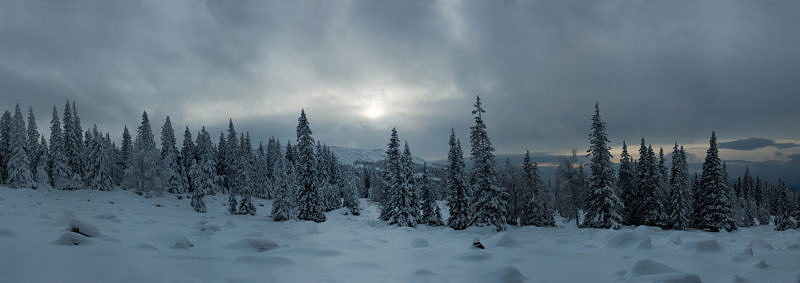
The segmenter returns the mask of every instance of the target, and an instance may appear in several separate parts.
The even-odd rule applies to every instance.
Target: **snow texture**
[[[363,211],[360,216],[345,215],[344,208],[326,212],[327,221],[320,223],[292,220],[276,222],[269,217],[272,201],[253,200],[265,206],[254,215],[229,215],[226,210],[227,194],[206,195],[208,213],[195,213],[188,198],[178,199],[168,194],[146,198],[129,191],[76,190],[72,191],[0,188],[0,281],[9,282],[702,282],[797,282],[800,277],[800,230],[774,232],[772,226],[742,227],[735,232],[666,231],[659,228],[622,226],[619,230],[577,228],[574,222],[556,218],[557,227],[509,226],[507,231],[496,233],[494,227],[470,227],[464,230],[419,225],[415,228],[391,226],[379,221],[377,205],[364,199],[359,200]],[[474,238],[479,238],[486,249],[471,248]],[[92,238],[68,230],[72,225]],[[650,249],[638,249],[649,244]]]

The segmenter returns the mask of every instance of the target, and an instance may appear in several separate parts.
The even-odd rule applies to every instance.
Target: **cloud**
[[[408,139],[415,154],[432,159],[445,158],[450,127],[466,142],[472,101],[478,93],[484,98],[488,131],[499,154],[530,150],[553,152],[585,149],[592,104],[598,100],[613,146],[644,136],[655,144],[704,143],[712,129],[721,137],[785,136],[800,124],[800,96],[795,74],[800,73],[800,37],[794,36],[800,20],[793,11],[800,10],[800,1],[765,2],[716,0],[691,2],[618,0],[581,3],[566,1],[172,1],[145,0],[117,1],[65,1],[5,0],[0,3],[0,109],[13,109],[14,103],[33,106],[44,129],[53,103],[62,108],[65,99],[76,100],[84,123],[94,123],[118,138],[123,125],[135,126],[142,110],[147,110],[156,122],[169,114],[177,128],[188,124],[195,133],[201,124],[221,130],[231,116],[242,130],[250,130],[254,137],[292,138],[299,108],[307,109],[316,138],[329,144],[373,148],[384,147],[391,126],[397,126],[403,139]],[[386,108],[381,118],[367,121],[360,113],[373,102]],[[794,147],[774,142],[774,147]]]
[[[742,139],[726,142],[720,142],[718,147],[722,148],[746,151],[750,151],[762,148],[769,147],[775,147],[781,149],[800,147],[800,144],[792,143],[777,143],[773,140],[764,138],[748,138],[746,139]]]

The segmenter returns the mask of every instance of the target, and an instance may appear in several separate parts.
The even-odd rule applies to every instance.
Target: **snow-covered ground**
[[[800,279],[800,231],[775,232],[766,226],[719,233],[668,231],[648,227],[628,228],[617,231],[575,228],[574,223],[561,223],[559,228],[513,227],[503,234],[475,227],[462,232],[442,227],[399,228],[376,221],[377,209],[362,199],[362,216],[345,216],[340,209],[327,214],[328,221],[320,224],[294,221],[274,223],[268,215],[270,201],[259,201],[257,216],[231,216],[226,213],[224,196],[206,197],[209,213],[197,214],[190,208],[188,199],[178,199],[172,195],[147,199],[128,191],[46,191],[0,187],[0,282],[619,282],[649,282],[653,281],[698,282],[796,282]],[[473,238],[480,238],[486,249],[471,248]],[[69,232],[70,226],[92,238]]]

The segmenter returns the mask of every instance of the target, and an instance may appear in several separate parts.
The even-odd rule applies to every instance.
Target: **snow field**
[[[169,194],[148,199],[127,191],[46,191],[0,187],[0,281],[5,282],[659,282],[798,282],[800,278],[800,231],[774,232],[771,226],[745,228],[732,232],[665,231],[651,227],[626,227],[620,230],[578,229],[573,222],[559,221],[557,228],[511,227],[507,232],[495,233],[491,227],[457,231],[444,227],[399,228],[377,221],[378,208],[362,199],[362,216],[345,216],[342,209],[327,213],[328,222],[320,223],[295,221],[275,222],[268,216],[272,201],[256,200],[257,216],[227,215],[226,208],[227,195],[206,196],[209,213],[195,214],[186,198],[180,200]],[[479,238],[486,249],[472,249],[473,238]]]

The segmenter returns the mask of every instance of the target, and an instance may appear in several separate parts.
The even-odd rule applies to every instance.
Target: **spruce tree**
[[[545,195],[545,184],[538,172],[538,167],[535,162],[531,162],[530,154],[527,150],[522,165],[523,186],[524,185],[526,194],[524,194],[526,202],[520,218],[520,225],[547,226],[555,226],[555,222],[553,212],[547,203]]]
[[[175,134],[169,116],[167,116],[161,130],[161,155],[160,155],[163,168],[162,174],[166,183],[168,192],[176,194],[180,193],[184,193],[188,191],[187,186],[188,188],[186,174],[180,161],[180,153],[177,148]]]
[[[731,213],[731,204],[729,199],[729,193],[724,176],[718,152],[716,137],[713,131],[710,140],[710,145],[703,166],[698,202],[699,202],[699,210],[698,215],[699,219],[698,228],[715,232],[724,229],[729,231],[737,229],[734,222],[730,217]]]
[[[63,126],[64,148],[68,163],[74,175],[72,178],[78,180],[82,180],[84,175],[82,162],[82,153],[81,149],[83,144],[82,139],[83,134],[82,129],[75,127],[80,125],[78,121],[77,123],[70,104],[67,100],[63,115]]]
[[[271,215],[275,221],[281,221],[295,219],[296,217],[297,204],[295,192],[297,188],[293,166],[290,166],[285,158],[279,152],[272,152],[275,154],[272,167],[273,172],[272,174],[273,178],[272,182],[275,187],[275,197],[273,203]]]
[[[195,211],[199,213],[203,213],[207,212],[206,206],[203,200],[205,194],[205,190],[203,187],[208,185],[203,181],[207,181],[205,174],[202,169],[197,163],[196,159],[190,159],[191,164],[189,170],[189,174],[190,178],[194,184],[191,186],[195,188],[192,192],[191,199],[191,205]]]
[[[152,130],[147,113],[143,112],[140,125],[137,129],[137,135],[134,141],[130,159],[130,163],[125,175],[126,183],[127,187],[137,190],[139,192],[145,192],[149,196],[154,193],[160,194],[164,184],[161,174],[163,168],[159,152],[156,147]]]
[[[86,164],[86,171],[89,188],[104,191],[111,190],[113,183],[111,173],[111,164],[105,147],[105,143],[95,124],[92,131],[92,134],[89,139],[88,157]]]
[[[595,110],[592,119],[592,131],[589,135],[590,141],[590,148],[586,151],[591,158],[591,174],[587,207],[586,212],[586,216],[582,225],[586,227],[599,228],[609,228],[618,229],[623,217],[619,214],[623,211],[624,207],[618,198],[613,188],[615,179],[613,170],[610,159],[611,155],[607,136],[605,132],[605,123],[601,121],[598,103],[595,105]]]
[[[38,165],[35,172],[36,188],[39,189],[47,189],[52,188],[52,182],[50,178],[48,160],[49,162],[49,151],[47,143],[43,135],[40,137]]]
[[[195,145],[193,141],[192,135],[188,126],[186,126],[184,131],[183,144],[180,152],[180,156],[181,164],[183,171],[187,173],[187,187],[186,189],[190,192],[194,190],[193,183],[191,179],[192,174],[189,174],[192,165],[192,161],[196,161],[196,152]]]
[[[326,219],[323,209],[322,199],[320,195],[319,186],[316,182],[316,156],[314,150],[314,141],[310,127],[304,111],[303,109],[298,119],[297,132],[297,144],[296,167],[299,186],[298,200],[298,219],[303,220],[308,220],[316,222],[324,222]]]
[[[421,212],[420,223],[432,226],[440,226],[444,224],[442,220],[440,209],[436,201],[436,198],[431,185],[427,167],[427,162],[423,166],[422,175],[419,188],[421,192]]]
[[[216,161],[213,146],[210,135],[205,129],[205,127],[202,127],[200,132],[197,133],[195,151],[196,153],[197,171],[192,175],[193,199],[196,195],[200,197],[210,194],[214,194],[217,190],[218,179],[216,165]]]
[[[258,189],[256,191],[256,196],[265,199],[269,199],[273,198],[273,191],[271,183],[272,174],[271,170],[272,166],[267,164],[267,158],[265,149],[262,143],[260,141],[258,148],[254,153],[254,158],[253,158],[255,173],[255,179],[254,181]]]
[[[342,188],[343,200],[343,206],[347,209],[346,213],[356,216],[360,215],[360,211],[358,195],[358,179],[355,173],[350,169],[346,170],[340,170],[342,178],[339,180],[340,184],[339,186]]]
[[[617,182],[620,193],[620,197],[625,208],[623,220],[625,224],[632,225],[639,222],[638,207],[639,206],[637,189],[636,184],[636,178],[632,156],[628,152],[626,143],[623,141],[622,151],[621,155]]]
[[[32,108],[29,108],[27,119],[26,138],[26,146],[25,146],[28,157],[30,161],[30,169],[32,173],[34,181],[39,184],[39,177],[37,173],[37,167],[44,161],[40,160],[42,148],[40,146],[40,134],[36,123],[36,119]]]
[[[246,135],[248,136],[240,135],[239,157],[236,162],[237,177],[234,183],[238,183],[237,188],[241,197],[239,208],[239,214],[246,214],[255,215],[256,209],[252,201],[253,193],[255,189],[254,176],[253,160],[251,144],[249,140],[249,134]]]
[[[509,225],[514,225],[518,224],[519,215],[526,202],[522,201],[525,199],[520,191],[520,187],[517,183],[515,173],[509,158],[506,158],[505,166],[501,171],[499,180],[502,187],[505,189],[507,198],[508,207],[506,219]]]
[[[54,105],[53,112],[53,116],[51,121],[50,150],[48,165],[50,178],[54,189],[74,189],[77,184],[74,184],[73,174],[69,166],[63,140],[64,140],[61,125],[57,111]]]
[[[671,188],[669,212],[669,219],[668,224],[670,228],[678,230],[686,230],[691,224],[691,220],[689,202],[689,184],[688,165],[683,147],[678,148],[677,142],[673,148],[672,159],[672,165],[670,182]]]
[[[404,200],[402,204],[401,213],[405,213],[408,220],[408,226],[410,227],[419,222],[420,214],[420,203],[414,178],[413,165],[413,159],[407,140],[404,145],[404,149],[401,157],[402,179],[402,189],[401,193],[405,195]]]
[[[389,142],[387,146],[384,175],[384,184],[385,188],[384,197],[384,202],[381,214],[381,219],[386,220],[390,225],[395,224],[401,226],[414,227],[417,222],[418,213],[415,208],[418,203],[416,201],[413,180],[413,171],[411,167],[411,158],[410,151],[406,142],[404,152],[400,154],[399,145],[399,139],[396,128],[393,127],[391,133]]]
[[[118,157],[117,163],[118,170],[120,170],[120,174],[117,179],[116,183],[123,185],[127,185],[125,183],[125,175],[129,168],[131,163],[131,157],[133,150],[132,139],[127,126],[124,126],[122,136],[122,141],[120,149],[120,153]],[[127,189],[127,186],[123,187]]]
[[[482,116],[485,111],[482,106],[480,98],[477,96],[473,112],[475,124],[470,128],[471,156],[473,163],[473,168],[470,180],[472,191],[474,192],[473,201],[473,217],[472,224],[479,226],[495,226],[497,231],[502,231],[506,229],[506,224],[507,206],[505,192],[499,185],[496,178],[495,158],[493,153],[494,149],[488,136],[487,129]]]
[[[7,166],[10,155],[10,149],[12,126],[12,117],[11,112],[5,110],[0,121],[0,182],[4,182],[7,178],[8,174]]]
[[[6,183],[15,188],[32,187],[34,183],[29,157],[26,150],[27,138],[25,123],[19,106],[17,103],[12,120],[9,142],[9,155],[7,163],[7,174]]]
[[[639,223],[633,223],[637,225],[658,226],[662,225],[665,218],[663,214],[663,200],[659,186],[660,182],[658,168],[652,146],[646,146],[643,137],[640,149],[640,158],[637,164],[637,177],[638,191],[640,195],[638,200],[641,204],[640,209],[637,213],[641,217]]]
[[[777,189],[777,212],[774,219],[775,227],[774,229],[777,231],[783,231],[794,228],[795,224],[791,217],[792,210],[793,206],[792,206],[790,201],[791,197],[789,192],[785,185],[781,179],[779,179]]]
[[[451,129],[451,134],[449,140],[448,165],[447,168],[447,202],[449,209],[450,215],[447,221],[447,225],[455,230],[464,230],[469,224],[470,211],[468,190],[464,174],[464,168],[465,166],[460,142],[456,137],[453,129]]]

